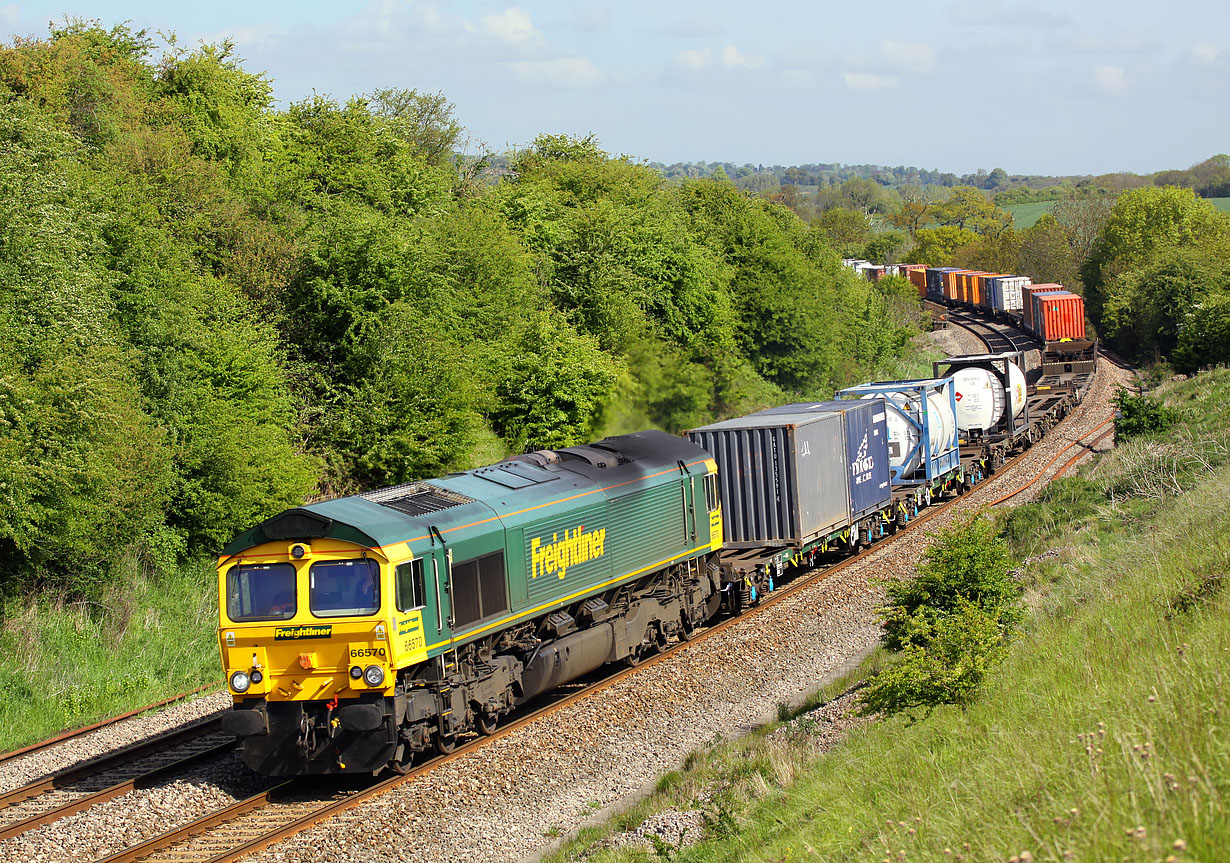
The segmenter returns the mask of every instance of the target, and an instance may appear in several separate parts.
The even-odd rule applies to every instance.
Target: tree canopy
[[[125,560],[154,573],[184,558],[214,552],[235,532],[303,499],[440,475],[530,449],[571,445],[608,433],[657,426],[671,431],[790,399],[823,397],[901,358],[915,329],[900,286],[870,284],[841,267],[833,236],[810,227],[788,208],[748,194],[724,176],[672,184],[646,165],[605,153],[595,138],[545,134],[488,173],[458,152],[466,134],[444,94],[388,87],[344,100],[319,95],[279,108],[271,80],[245,70],[228,42],[154,56],[145,32],[72,21],[43,39],[18,39],[0,50],[0,458],[10,467],[0,485],[0,590],[36,585],[89,595]],[[886,205],[875,182],[849,184],[845,195],[871,214]]]

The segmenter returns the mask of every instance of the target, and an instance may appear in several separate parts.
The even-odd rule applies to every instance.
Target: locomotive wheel
[[[484,711],[480,711],[477,718],[477,726],[480,733],[485,736],[489,736],[495,733],[499,724],[499,715],[489,715]]]
[[[434,739],[435,750],[442,755],[447,755],[453,752],[456,747],[457,741],[455,736],[448,736],[437,733]]]

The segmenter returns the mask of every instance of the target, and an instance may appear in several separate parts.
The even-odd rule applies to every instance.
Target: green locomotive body
[[[241,739],[245,761],[262,774],[291,774],[374,771],[407,763],[416,751],[451,749],[460,733],[492,731],[502,715],[534,696],[613,661],[634,662],[713,616],[721,602],[722,525],[715,464],[702,448],[660,432],[643,432],[556,451],[542,451],[443,478],[326,501],[287,511],[240,535],[224,549],[219,559],[220,647],[235,704],[225,723]]]

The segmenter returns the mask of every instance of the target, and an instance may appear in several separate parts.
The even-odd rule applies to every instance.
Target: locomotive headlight
[[[363,677],[363,670],[360,666],[355,666],[350,669],[350,675],[353,679],[357,680]]]
[[[238,693],[246,692],[249,688],[252,681],[247,672],[241,670],[233,673],[230,678],[230,684],[233,690]]]
[[[383,684],[385,677],[385,672],[380,666],[370,665],[364,670],[364,679],[367,684],[374,687]]]
[[[253,670],[249,676],[252,684],[259,684],[263,679],[263,673],[259,670]]]

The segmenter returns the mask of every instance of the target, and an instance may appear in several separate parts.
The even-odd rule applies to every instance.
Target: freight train
[[[531,452],[482,468],[293,508],[246,531],[223,548],[218,561],[219,645],[233,703],[223,726],[240,739],[243,759],[254,771],[276,775],[401,771],[422,752],[449,752],[463,735],[492,733],[504,716],[539,694],[611,663],[635,664],[723,614],[738,614],[777,588],[790,566],[813,564],[823,555],[849,553],[901,528],[935,499],[967,490],[991,469],[977,458],[962,458],[961,437],[1029,424],[1018,357],[993,356],[949,360],[949,371],[932,379],[871,383],[843,390],[835,401],[790,404],[691,430],[681,437],[650,431],[612,437],[587,445]]]
[[[917,289],[920,298],[942,305],[973,310],[992,318],[1006,321],[1036,339],[1042,352],[1042,366],[1045,373],[1086,375],[1093,372],[1097,341],[1087,336],[1083,297],[1056,283],[1034,284],[1029,277],[951,267],[929,267],[919,264],[878,265],[859,259],[844,259],[843,264],[874,282],[885,275],[898,275],[908,279]]]

